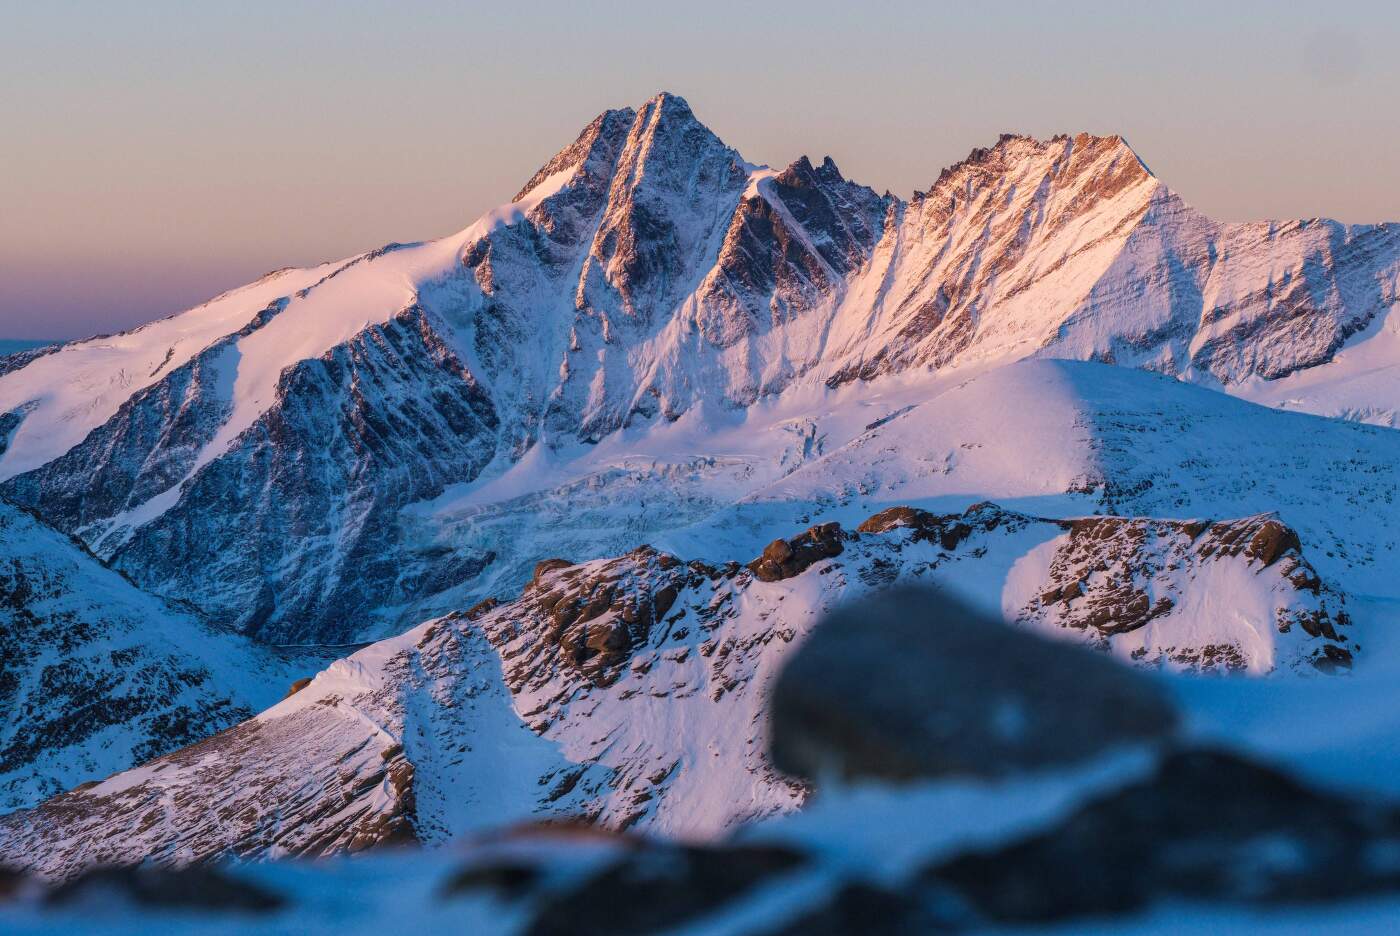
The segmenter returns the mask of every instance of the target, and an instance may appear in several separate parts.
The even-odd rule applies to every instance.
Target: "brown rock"
[[[527,587],[536,585],[545,575],[552,571],[570,567],[575,564],[563,558],[553,558],[539,561],[534,568],[532,577]]]
[[[869,517],[857,527],[857,532],[865,534],[878,534],[901,528],[924,529],[937,520],[937,516],[927,511],[906,506],[896,506],[884,510]]]
[[[1264,522],[1253,536],[1245,550],[1246,555],[1260,561],[1262,566],[1267,567],[1289,550],[1300,551],[1301,545],[1297,533],[1277,520],[1270,519]]]
[[[942,550],[951,551],[957,548],[977,530],[990,531],[1007,522],[1026,522],[1033,519],[1024,515],[1012,513],[991,502],[980,502],[971,506],[962,514],[939,515],[923,510],[906,506],[891,507],[870,517],[857,528],[858,533],[877,534],[903,529],[911,529],[914,542],[936,543]]]
[[[474,605],[466,611],[466,616],[468,620],[476,620],[493,610],[500,605],[500,600],[495,597],[489,597]],[[537,565],[535,573],[536,577],[540,575],[539,566]]]
[[[759,558],[750,563],[748,567],[759,581],[772,582],[794,577],[822,559],[835,557],[843,552],[846,535],[838,523],[833,522],[814,526],[790,540],[778,539],[769,544]]]

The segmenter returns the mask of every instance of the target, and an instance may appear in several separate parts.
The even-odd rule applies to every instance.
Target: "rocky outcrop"
[[[645,547],[618,559],[575,566],[563,560],[548,560],[538,563],[534,580],[510,611],[515,616],[545,623],[545,628],[507,657],[506,679],[514,692],[543,683],[565,670],[600,686],[611,685],[636,649],[648,644],[652,630],[664,620],[680,591],[709,570],[687,567],[676,558]]]
[[[636,109],[607,110],[528,180],[514,199],[450,239],[394,245],[316,269],[281,271],[175,318],[134,332],[7,359],[0,371],[0,470],[7,492],[109,557],[147,588],[188,601],[267,641],[335,641],[376,637],[418,619],[421,607],[472,582],[498,558],[489,550],[465,555],[414,539],[401,521],[404,509],[476,477],[495,458],[504,469],[538,444],[566,447],[710,406],[739,410],[798,384],[838,386],[897,372],[1043,356],[1115,362],[1266,397],[1262,383],[1323,365],[1396,306],[1400,276],[1400,228],[1309,222],[1225,225],[1199,215],[1155,178],[1119,136],[1006,137],[946,171],[907,202],[846,180],[831,160],[799,159],[779,171],[746,163],[673,94],[660,94]],[[1400,398],[1368,376],[1356,396],[1299,397],[1308,408],[1384,421]]]
[[[938,515],[916,508],[900,506],[888,508],[863,521],[857,528],[858,533],[877,534],[909,529],[911,541],[932,543],[944,550],[954,550],[973,533],[973,526],[961,515]],[[986,512],[985,520],[996,523],[1002,519],[1002,513],[998,508]],[[976,516],[980,505],[975,505],[969,512],[969,517]]]
[[[1209,621],[1197,622],[1195,643],[1175,646],[1166,634],[1148,639],[1155,621],[1167,629],[1172,618],[1215,616],[1220,612],[1200,604],[1184,609],[1176,607],[1192,582],[1227,568],[1238,573],[1234,582],[1220,580],[1207,588],[1263,591],[1274,605],[1272,620],[1258,622],[1286,640],[1296,626],[1314,641],[1307,657],[1312,666],[1329,672],[1350,665],[1347,630],[1351,620],[1338,593],[1326,586],[1302,554],[1298,534],[1275,518],[1266,515],[1227,521],[1166,521],[1113,517],[1084,518],[1063,524],[1069,533],[1048,564],[1046,589],[1022,611],[1022,621],[1051,623],[1096,634],[1106,645],[1116,643],[1138,660],[1186,665],[1203,670],[1243,670],[1251,667],[1249,650],[1222,632],[1218,643],[1201,636],[1210,632]]]
[[[1141,667],[1194,668],[1218,646],[1231,647],[1259,674],[1278,667],[1317,672],[1313,660],[1329,646],[1355,647],[1277,621],[1342,598],[1319,580],[1305,578],[1303,558],[1274,517],[1207,523],[1114,518],[1039,519],[984,503],[950,516],[899,507],[869,518],[854,535],[825,525],[779,542],[811,561],[804,570],[769,580],[738,564],[689,563],[651,548],[585,563],[546,559],[520,595],[450,614],[341,660],[263,715],[207,741],[0,821],[0,856],[61,877],[94,860],[190,860],[345,852],[409,836],[430,844],[460,838],[484,825],[543,816],[574,816],[602,828],[700,837],[793,809],[807,797],[811,779],[830,773],[891,779],[945,776],[1000,776],[1049,767],[1070,769],[1115,747],[1153,747],[1171,734],[1174,717],[1151,682],[1132,680],[1118,663],[1071,645],[1075,641]],[[1025,607],[1011,635],[982,620],[1003,609],[962,611],[949,593],[991,575],[1011,608]],[[1139,590],[1121,592],[1113,577],[1142,561],[1139,588],[1175,598],[1171,611],[1133,629]],[[894,584],[934,588],[938,597],[891,614],[878,595]],[[777,767],[764,751],[770,724],[782,727]],[[836,608],[826,638],[807,640],[816,621]],[[1004,571],[1044,562],[1046,578]],[[772,683],[795,650],[798,655],[769,703]],[[1080,596],[1065,595],[1062,580],[1090,583]],[[903,715],[909,698],[919,699],[919,718]],[[1081,622],[1104,613],[1105,630]],[[1217,616],[1203,622],[1192,610],[1202,606]]]
[[[0,812],[31,805],[78,784],[96,780],[191,743],[238,722],[276,700],[287,670],[298,666],[297,654],[278,655],[211,627],[190,609],[153,598],[101,563],[77,543],[24,512],[0,500]]]
[[[749,564],[748,568],[758,580],[768,582],[778,581],[798,575],[817,562],[840,555],[844,549],[843,540],[846,535],[838,523],[828,523],[812,527],[793,539],[777,539],[767,546],[760,557]]]
[[[1086,761],[1116,747],[1161,743],[1172,736],[1177,717],[1163,691],[1114,662],[1065,643],[1006,628],[945,595],[915,590],[896,590],[830,614],[789,661],[771,695],[772,756],[777,767],[810,780],[871,778],[893,782],[954,776],[995,777]]]

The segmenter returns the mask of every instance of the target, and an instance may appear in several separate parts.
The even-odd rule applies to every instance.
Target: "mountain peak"
[[[518,202],[549,177],[562,170],[585,164],[597,156],[606,154],[608,160],[625,139],[629,129],[637,114],[630,107],[604,111],[579,133],[575,141],[560,151],[538,170],[511,201]]]
[[[633,136],[653,138],[657,135],[677,135],[695,126],[709,136],[715,136],[697,120],[684,97],[662,90],[635,109],[628,107],[606,110],[582,130],[573,142],[561,150],[538,170],[514,197],[511,202],[520,201],[549,177],[563,170],[585,164],[594,159],[605,160],[611,165]]]
[[[663,91],[653,96],[637,109],[628,142],[628,150],[640,148],[645,156],[659,144],[669,150],[680,144],[681,149],[673,155],[680,156],[687,152],[696,155],[713,147],[729,149],[718,136],[697,118],[685,98]]]
[[[803,155],[788,166],[777,178],[786,179],[797,177],[810,177],[826,183],[841,183],[847,181],[842,175],[834,160],[829,155],[825,156],[819,166],[815,166],[807,155]]]
[[[666,307],[675,285],[693,279],[712,239],[719,235],[747,180],[748,168],[740,156],[697,119],[682,97],[664,91],[644,103],[636,113],[617,160],[606,207],[592,249],[609,288],[615,290],[627,315],[645,318],[642,307]]]
[[[1067,171],[1074,176],[1092,167],[1095,172],[1106,172],[1118,178],[1125,184],[1155,177],[1123,137],[1116,134],[1103,136],[1082,132],[1076,135],[1058,134],[1044,140],[1021,133],[1002,133],[993,146],[973,149],[968,157],[944,169],[928,192],[915,192],[915,199],[970,186],[975,189],[995,178],[1016,175],[1026,171],[1049,172],[1058,177]]]
[[[641,110],[646,110],[653,107],[666,111],[669,115],[693,117],[693,113],[687,101],[679,95],[663,90],[654,95],[643,104]]]

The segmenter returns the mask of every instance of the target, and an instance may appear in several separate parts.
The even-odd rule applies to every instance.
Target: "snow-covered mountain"
[[[280,698],[291,679],[306,675],[314,657],[269,649],[207,625],[195,611],[147,595],[87,552],[79,543],[0,500],[0,813],[27,806],[85,782],[92,782],[198,740],[245,719]]]
[[[519,598],[436,619],[335,663],[289,699],[226,732],[30,810],[0,817],[0,859],[60,878],[93,864],[335,854],[393,841],[445,842],[509,822],[550,815],[588,818],[603,827],[702,839],[797,807],[808,788],[774,770],[766,755],[769,686],[784,661],[822,615],[839,603],[859,602],[895,582],[916,582],[976,597],[989,610],[1048,634],[1106,649],[1126,661],[1167,671],[1328,673],[1351,666],[1358,643],[1343,596],[1321,582],[1295,532],[1269,516],[1189,522],[1110,517],[1046,520],[981,503],[960,514],[938,515],[906,507],[887,508],[850,531],[829,523],[771,543],[747,567],[687,562],[646,547],[614,559],[543,562]]]
[[[0,488],[155,593],[196,603],[217,621],[274,642],[331,642],[381,636],[463,601],[516,588],[551,546],[515,532],[565,522],[615,553],[785,489],[785,474],[859,438],[881,398],[925,402],[967,376],[1025,357],[1077,358],[1144,368],[1275,406],[1393,426],[1400,403],[1395,309],[1400,272],[1400,228],[1312,222],[1223,224],[1199,215],[1156,179],[1121,138],[1080,135],[1041,141],[1011,135],[942,173],[929,190],[906,201],[845,180],[832,162],[801,159],[780,171],[748,163],[697,120],[683,99],[662,93],[638,108],[603,113],[503,206],[446,239],[384,248],[313,269],[280,271],[184,313],[130,332],[28,353],[0,367]],[[1237,516],[1279,509],[1285,522],[1334,542],[1391,542],[1385,522],[1305,524],[1262,496],[1279,478],[1208,480],[1253,489],[1237,507],[1194,487],[1174,503],[1115,475],[1086,473],[1078,510]],[[521,509],[570,483],[568,519]],[[1092,424],[1064,458],[1084,458],[1118,430]],[[1147,475],[1159,470],[1110,450],[1092,458]],[[1010,496],[1064,495],[1030,480]],[[1383,477],[1385,443],[1364,436]],[[1359,545],[1338,562],[1366,562]]]
[[[281,913],[287,896],[336,932],[421,919],[495,932],[657,931],[707,918],[710,932],[849,932],[876,918],[912,932],[1143,911],[1159,901],[1366,899],[1400,890],[1392,858],[1400,828],[1395,559],[1400,550],[1400,228],[1311,222],[1224,224],[1202,216],[1162,185],[1120,137],[1002,137],[906,200],[846,180],[830,159],[775,169],[746,163],[672,94],[600,116],[505,203],[457,234],[265,278],[140,330],[0,357],[0,819],[0,903],[16,895],[39,930],[86,924],[92,896]],[[260,860],[345,855],[392,844],[456,844],[457,848],[312,865]],[[213,861],[253,859],[227,876]]]

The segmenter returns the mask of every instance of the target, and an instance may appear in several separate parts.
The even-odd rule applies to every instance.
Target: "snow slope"
[[[601,115],[504,205],[456,234],[269,277],[131,333],[27,351],[0,361],[0,489],[63,533],[0,501],[0,710],[0,810],[0,862],[62,880],[93,864],[335,856],[387,844],[465,842],[500,824],[558,815],[681,839],[797,841],[813,865],[792,890],[765,892],[703,931],[736,932],[814,907],[850,869],[893,864],[890,829],[907,830],[901,849],[1002,833],[1017,817],[1056,821],[1096,784],[1124,781],[1123,764],[1015,788],[838,791],[794,815],[811,791],[770,767],[765,751],[767,685],[824,611],[901,581],[924,582],[1019,624],[1160,671],[1185,713],[1190,738],[1267,757],[1329,789],[1398,795],[1394,558],[1400,545],[1399,359],[1400,229],[1316,220],[1222,225],[1186,206],[1119,137],[1002,137],[904,201],[846,180],[831,161],[752,166],[670,95]],[[381,864],[255,870],[320,908],[339,930],[385,916],[374,881],[345,896],[367,867],[424,898],[419,872],[446,887],[442,852]],[[316,653],[251,644],[232,629],[270,643],[380,638],[273,705]],[[522,923],[522,906],[472,903],[483,931]],[[549,847],[562,881],[594,854],[577,842]]]
[[[902,580],[950,589],[1022,625],[1105,649],[1127,661],[1168,671],[1318,674],[1349,668],[1363,641],[1353,634],[1344,596],[1319,582],[1294,533],[1270,517],[1191,523],[1122,518],[1040,519],[985,505],[942,517],[907,508],[886,509],[853,531],[821,526],[768,547],[748,568],[689,563],[645,547],[616,559],[544,563],[518,599],[436,619],[335,663],[294,695],[250,721],[105,781],[0,819],[0,860],[62,878],[92,864],[329,855],[407,839],[442,844],[487,828],[543,815],[581,816],[608,829],[642,829],[672,837],[705,838],[798,807],[807,788],[773,770],[766,757],[768,688],[785,659],[826,610]],[[790,555],[776,567],[765,563],[776,547]]]
[[[210,627],[195,612],[144,594],[119,574],[103,566],[79,544],[9,504],[0,501],[0,812],[23,808],[84,782],[96,781],[236,723],[276,700],[313,657],[270,650]]]
[[[690,431],[694,460],[663,459],[654,478],[642,463],[610,464],[588,485],[688,486],[687,520],[779,479],[787,469],[855,436],[811,431],[808,410],[831,387],[874,398],[873,380],[941,382],[1026,357],[1089,359],[1152,370],[1273,405],[1389,425],[1400,398],[1388,361],[1400,268],[1400,229],[1316,221],[1220,224],[1195,212],[1152,175],[1121,138],[1082,135],[1041,141],[1010,135],[943,172],[929,189],[905,201],[845,180],[832,162],[801,159],[780,170],[750,165],[702,124],[679,97],[662,93],[639,108],[605,112],[531,179],[516,198],[454,235],[421,244],[395,245],[313,269],[282,271],[190,311],[123,335],[73,343],[9,365],[0,376],[0,472],[6,494],[83,539],[148,589],[199,604],[218,620],[270,640],[331,641],[388,633],[415,620],[422,597],[520,577],[486,552],[463,557],[422,541],[425,505],[524,468],[573,461],[572,479],[588,478],[592,447],[653,449]],[[724,430],[776,411],[791,413],[784,446],[739,444]]]
[[[850,528],[892,504],[948,513],[983,499],[1039,516],[1103,513],[1188,520],[1274,513],[1299,533],[1323,578],[1348,592],[1400,598],[1389,569],[1400,545],[1400,517],[1393,507],[1400,478],[1400,438],[1390,430],[1263,408],[1152,373],[1091,363],[1039,360],[925,378],[886,378],[750,408],[738,421],[710,423],[694,415],[646,432],[623,432],[574,457],[523,462],[494,481],[463,487],[408,513],[414,540],[465,555],[494,556],[478,580],[441,598],[458,606],[517,589],[528,579],[534,562],[554,554],[577,559],[601,551],[621,552],[645,544],[715,563],[757,553],[777,531],[835,520]]]

